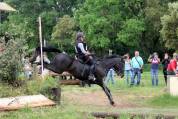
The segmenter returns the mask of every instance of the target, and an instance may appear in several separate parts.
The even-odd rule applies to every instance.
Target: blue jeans
[[[157,87],[158,85],[158,69],[151,69],[151,74],[152,82],[152,86],[156,85]]]
[[[105,83],[108,84],[109,82],[110,79],[113,85],[115,83],[114,78],[114,70],[109,70],[107,74],[107,77]]]
[[[129,75],[131,80],[133,79],[131,79],[132,77],[132,70],[125,70],[125,74],[126,78],[125,76],[127,84],[129,84]]]
[[[141,73],[139,68],[133,68],[133,74],[131,80],[131,85],[135,84],[138,85],[140,84],[141,77]],[[135,80],[135,78],[137,75],[137,80]]]

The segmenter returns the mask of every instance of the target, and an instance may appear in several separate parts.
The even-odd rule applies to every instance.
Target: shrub
[[[5,48],[4,49],[1,53],[0,51],[0,79],[1,81],[5,81],[9,83],[13,83],[16,79],[17,81],[18,74],[21,70],[22,72],[22,62],[21,62],[23,51],[22,53],[23,46],[23,42],[19,40],[17,41],[12,39],[10,40],[5,44],[6,43],[1,43],[1,47]],[[0,41],[3,41],[3,39],[0,39]]]

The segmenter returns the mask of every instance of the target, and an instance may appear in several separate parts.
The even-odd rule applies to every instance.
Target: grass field
[[[152,87],[151,83],[150,74],[149,72],[144,72],[141,82],[141,86],[135,86],[131,87],[127,85],[125,79],[120,79],[116,77],[116,85],[109,84],[109,88],[110,88],[117,105],[116,107],[110,106],[108,101],[106,97],[100,87],[94,85],[90,87],[83,88],[78,86],[61,86],[62,90],[62,95],[61,104],[53,107],[33,108],[25,108],[17,111],[11,112],[0,112],[0,119],[42,119],[40,118],[47,119],[95,119],[89,114],[92,112],[114,112],[121,113],[121,119],[129,119],[129,113],[135,113],[142,114],[140,113],[151,115],[146,118],[152,119],[155,114],[178,115],[178,97],[173,97],[168,94],[166,88],[163,78],[162,74],[160,72],[159,81],[159,87]],[[23,86],[18,88],[14,88],[5,84],[0,83],[0,97],[4,97],[20,95],[35,94],[39,94],[50,81],[47,81],[47,83],[44,83],[38,80],[27,81],[27,84]]]

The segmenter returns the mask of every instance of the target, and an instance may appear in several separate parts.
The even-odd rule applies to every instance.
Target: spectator
[[[125,57],[126,57],[125,62],[125,74],[126,78],[125,76],[127,84],[129,84],[129,77],[132,78],[132,71],[131,60],[129,54],[126,54]]]
[[[155,52],[152,56],[151,54],[148,60],[149,63],[150,61],[151,65],[151,71],[152,85],[153,87],[154,85],[158,86],[158,73],[160,60],[157,53]]]
[[[178,53],[176,57],[177,61],[177,73],[178,71]]]
[[[135,84],[138,85],[140,84],[141,76],[141,70],[143,66],[143,60],[139,55],[139,51],[135,51],[135,57],[132,58],[131,63],[133,70],[133,74],[131,79],[133,79],[131,81],[131,85]],[[137,79],[135,82],[135,78],[137,75]]]
[[[170,61],[170,59],[168,53],[165,53],[164,56],[164,58],[162,62],[163,68],[163,72],[166,85],[167,85],[167,68]]]
[[[168,65],[167,70],[167,74],[170,75],[178,75],[178,72],[176,71],[177,65],[178,57],[176,53],[173,54],[173,59],[171,59],[169,64]]]
[[[107,74],[107,77],[105,83],[108,84],[110,79],[113,85],[115,83],[114,78],[114,71],[111,67],[111,70],[110,68]]]

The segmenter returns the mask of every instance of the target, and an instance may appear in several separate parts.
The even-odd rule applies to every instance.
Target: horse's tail
[[[48,47],[42,47],[43,52],[54,52],[61,53],[61,50],[58,49],[51,46],[46,46]],[[36,50],[39,51],[40,51],[40,47],[37,47]]]

